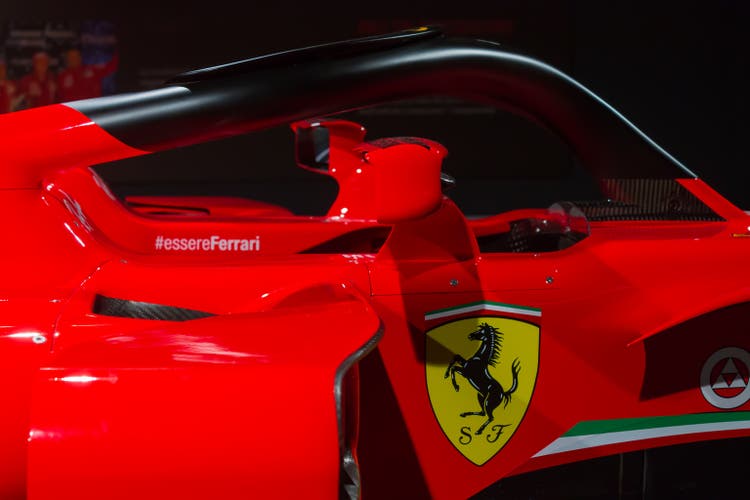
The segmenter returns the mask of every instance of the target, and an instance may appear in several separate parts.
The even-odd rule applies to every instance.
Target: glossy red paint
[[[311,133],[320,128],[326,128],[328,135],[328,165],[323,164],[317,168],[307,164],[297,150],[297,162],[299,166],[315,173],[328,175],[336,181],[340,189],[336,199],[327,212],[329,216],[349,219],[366,218],[373,218],[372,210],[375,204],[374,181],[371,167],[360,152],[355,149],[362,144],[366,134],[365,128],[357,123],[341,120],[308,120],[292,123],[291,127],[299,141],[300,134],[307,132]]]
[[[298,137],[302,132],[325,128],[329,136],[328,165],[320,168],[313,168],[298,158],[299,165],[314,172],[328,175],[335,179],[339,187],[338,195],[328,212],[328,216],[351,220],[363,219],[370,220],[374,219],[386,224],[420,217],[437,209],[441,200],[440,169],[448,150],[437,142],[426,139],[409,137],[389,139],[373,142],[363,142],[367,131],[360,125],[346,120],[308,120],[294,123],[290,126]]]
[[[750,435],[750,427],[700,427],[681,434],[648,435],[628,441],[599,441],[586,447],[554,448],[580,424],[703,414],[720,417],[750,412],[748,400],[730,408],[715,408],[701,392],[700,376],[711,356],[729,346],[750,351],[744,324],[750,300],[746,262],[750,249],[750,218],[697,178],[677,181],[723,219],[712,221],[591,221],[576,243],[556,251],[482,252],[478,239],[510,233],[518,221],[565,228],[573,217],[546,209],[524,208],[477,220],[469,220],[448,198],[440,197],[440,165],[447,149],[426,139],[363,143],[365,129],[350,122],[329,122],[332,147],[328,172],[339,182],[340,195],[326,217],[296,217],[279,207],[221,198],[134,198],[128,204],[116,199],[88,167],[92,164],[145,153],[119,142],[79,112],[61,105],[0,117],[0,135],[11,138],[0,182],[0,208],[9,240],[0,250],[4,283],[0,303],[0,395],[7,410],[0,414],[0,496],[37,499],[263,497],[332,498],[355,468],[346,453],[352,452],[361,462],[362,495],[377,497],[396,479],[403,491],[439,498],[464,498],[508,475],[626,450],[691,441]],[[537,370],[510,440],[481,466],[468,459],[439,423],[427,385],[429,332],[452,320],[499,317],[539,327],[539,351],[523,359],[522,374]],[[110,315],[96,310],[97,295],[202,312],[210,316],[182,322]],[[379,340],[377,352],[345,372]],[[386,443],[383,436],[402,436]]]
[[[333,388],[337,368],[354,351],[366,344],[380,323],[366,302],[340,294],[340,301],[328,301],[324,310],[314,305],[280,307],[261,313],[240,313],[179,324],[154,325],[152,321],[87,317],[61,331],[53,368],[40,371],[30,436],[29,498],[132,498],[136,496],[194,498],[244,498],[248,496],[332,498],[338,491],[338,433]],[[73,339],[80,330],[98,332],[83,343]],[[290,469],[295,471],[295,481],[289,480]]]
[[[0,120],[0,133],[4,139],[3,145],[4,167],[0,173],[0,185],[3,189],[14,188],[37,188],[44,177],[54,172],[73,167],[85,167],[100,163],[141,155],[149,152],[125,145],[92,122],[90,118],[63,104],[59,104],[15,113],[8,119]]]
[[[373,299],[380,315],[386,319],[386,334],[379,349],[432,496],[443,498],[467,497],[504,476],[576,460],[651,446],[718,437],[690,434],[649,442],[628,443],[536,458],[532,457],[579,422],[661,415],[676,415],[716,411],[703,397],[695,385],[706,357],[724,345],[749,346],[741,321],[720,318],[711,326],[714,336],[692,326],[685,327],[680,338],[669,335],[670,354],[650,361],[661,365],[664,379],[677,378],[675,389],[644,398],[644,373],[655,368],[647,365],[648,346],[643,340],[712,311],[750,300],[740,264],[750,248],[744,239],[731,239],[731,222],[703,224],[621,223],[592,223],[591,236],[566,250],[544,254],[471,254],[473,236],[458,224],[450,225],[444,213],[458,212],[448,201],[440,212],[404,227],[397,226],[372,266]],[[424,385],[425,333],[429,328],[427,312],[480,301],[519,304],[540,309],[541,341],[538,378],[531,403],[520,428],[496,458],[479,468],[461,456],[443,436],[432,413]],[[479,312],[459,314],[455,318],[472,317]],[[747,435],[747,429],[728,435]],[[525,318],[511,313],[501,314],[508,317]],[[690,345],[690,356],[683,352]]]
[[[275,213],[269,218],[253,209],[248,213],[245,208],[233,211],[225,205],[217,207],[208,200],[203,203],[215,214],[207,218],[203,213],[188,217],[183,214],[144,215],[120,203],[103,185],[94,172],[88,169],[73,169],[49,178],[44,183],[44,198],[56,209],[74,216],[68,223],[75,228],[82,228],[78,237],[82,240],[93,238],[117,251],[140,255],[147,254],[165,255],[178,260],[205,259],[214,262],[219,251],[223,260],[245,259],[248,254],[283,255],[305,251],[333,238],[358,229],[366,229],[373,226],[372,221],[358,219],[341,221],[341,224],[330,224],[327,218],[283,216]],[[188,253],[158,243],[159,236],[164,240],[209,240],[209,251],[195,245]],[[229,240],[245,239],[258,241],[245,251],[221,249],[217,243],[210,243],[213,237]],[[295,238],[288,238],[289,224],[294,228]]]
[[[126,200],[128,207],[138,213],[149,215],[198,215],[221,216],[255,216],[259,217],[278,216],[288,217],[293,215],[291,211],[283,207],[268,203],[243,198],[198,196],[127,196]]]

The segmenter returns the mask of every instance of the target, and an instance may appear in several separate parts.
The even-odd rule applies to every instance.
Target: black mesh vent
[[[379,148],[383,149],[399,145],[407,144],[411,144],[418,145],[426,149],[430,149],[429,145],[423,140],[417,137],[390,137],[388,138],[381,138],[370,141],[368,143]]]
[[[214,316],[214,314],[201,311],[158,304],[128,300],[107,297],[102,295],[97,295],[94,302],[93,308],[93,312],[102,315],[126,318],[171,321],[186,321]]]
[[[720,221],[724,220],[674,179],[604,179],[602,185],[605,195],[610,199],[602,201],[584,201],[574,202],[585,214],[590,221],[653,220],[692,221]]]

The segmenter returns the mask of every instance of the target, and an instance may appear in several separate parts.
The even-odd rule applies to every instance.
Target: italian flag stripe
[[[712,432],[750,429],[750,412],[727,412],[725,413],[711,413],[624,419],[581,422],[536,454],[537,457],[596,447],[657,438]]]
[[[538,317],[542,315],[541,309],[525,306],[486,301],[481,301],[432,311],[425,313],[425,320],[429,320],[450,317],[472,312],[485,310],[510,313]]]

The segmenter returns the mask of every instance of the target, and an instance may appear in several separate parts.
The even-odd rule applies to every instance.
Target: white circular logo
[[[716,351],[707,359],[702,368],[700,381],[701,391],[707,402],[720,409],[733,409],[743,405],[750,400],[750,353],[742,348],[734,347],[726,347]]]

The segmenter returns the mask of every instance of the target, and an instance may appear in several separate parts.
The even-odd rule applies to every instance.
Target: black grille
[[[582,201],[574,202],[585,214],[590,221],[650,220],[679,221],[720,221],[724,220],[674,179],[604,179],[601,184],[608,200],[600,201]]]

